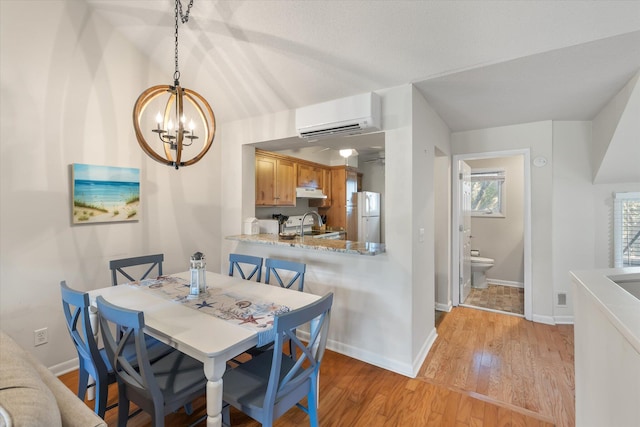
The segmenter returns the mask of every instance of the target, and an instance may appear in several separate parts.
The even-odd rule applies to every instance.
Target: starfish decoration
[[[250,316],[245,317],[240,324],[250,323],[257,324],[259,323],[256,321],[263,318],[261,317],[256,318],[252,315],[248,315]]]
[[[212,305],[216,303],[208,303],[205,299],[202,303],[197,303],[195,304],[198,309],[204,308],[207,307],[212,307],[214,306]]]

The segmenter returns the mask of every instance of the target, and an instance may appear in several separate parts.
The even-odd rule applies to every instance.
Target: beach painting
[[[129,168],[80,164],[72,164],[73,198],[73,224],[105,222],[136,221],[140,219],[140,170],[136,168]]]

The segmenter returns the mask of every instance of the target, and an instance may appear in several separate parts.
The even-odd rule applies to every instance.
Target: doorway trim
[[[460,276],[459,272],[460,264],[460,240],[458,236],[460,225],[459,221],[460,199],[458,180],[459,168],[459,161],[502,157],[523,156],[524,188],[524,303],[524,318],[532,321],[532,289],[531,226],[531,172],[530,149],[521,149],[461,154],[453,155],[452,162],[452,182],[457,184],[452,186],[452,213],[451,242],[452,258],[451,285],[452,304],[456,306],[460,305]]]

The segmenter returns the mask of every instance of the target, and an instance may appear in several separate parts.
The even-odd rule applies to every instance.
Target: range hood
[[[298,187],[296,190],[296,198],[319,199],[325,199],[328,197],[324,194],[323,194],[321,189]]]

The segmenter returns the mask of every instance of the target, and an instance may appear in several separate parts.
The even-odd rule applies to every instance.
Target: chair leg
[[[160,406],[161,405],[154,404],[154,408],[152,416],[152,426],[155,427],[164,427],[165,423],[164,408],[158,406]]]
[[[79,368],[78,392],[77,395],[80,399],[84,401],[86,394],[89,377],[88,373],[81,364]]]
[[[118,427],[126,427],[128,419],[129,413],[129,400],[123,397],[125,392],[124,388],[118,387],[119,398],[118,405]]]
[[[94,386],[95,390],[95,403],[94,408],[97,415],[104,419],[107,404],[108,388],[108,383],[105,378],[101,380],[97,380]]]
[[[311,383],[310,390],[307,397],[307,401],[308,413],[311,427],[318,427],[317,406],[317,394],[316,396],[317,387],[316,378],[313,376],[311,376]]]
[[[184,408],[185,412],[187,415],[191,415],[193,412],[193,407],[191,402],[186,404],[185,403]]]
[[[230,413],[230,405],[225,402],[223,402],[222,417],[222,424],[225,426],[231,426]]]

